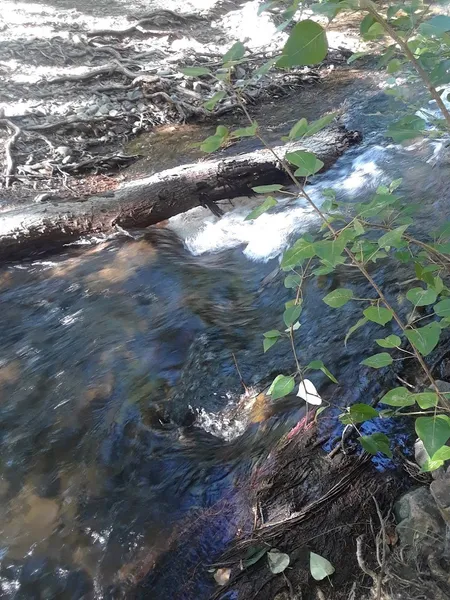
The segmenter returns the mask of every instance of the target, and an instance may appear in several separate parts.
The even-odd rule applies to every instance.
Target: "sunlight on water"
[[[298,235],[318,225],[318,217],[304,199],[287,200],[283,196],[277,198],[279,205],[269,213],[265,213],[255,220],[248,221],[244,220],[251,210],[262,202],[261,197],[240,198],[233,201],[234,207],[227,204],[221,208],[227,212],[220,218],[215,217],[207,209],[197,208],[169,219],[169,227],[177,232],[185,241],[191,252],[195,255],[227,249],[244,245],[243,253],[253,261],[267,261],[280,255],[291,241],[293,235]],[[388,149],[381,146],[373,146],[349,162],[348,156],[342,157],[326,175],[319,177],[317,183],[308,187],[308,193],[320,207],[324,199],[321,191],[329,186],[344,196],[353,195],[367,189],[375,190],[386,178],[382,162],[386,160]]]

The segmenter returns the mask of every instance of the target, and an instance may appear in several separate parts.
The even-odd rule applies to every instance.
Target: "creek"
[[[280,253],[301,233],[319,228],[317,218],[302,200],[280,201],[276,209],[252,222],[243,219],[261,200],[255,197],[222,204],[225,214],[219,219],[202,207],[171,219],[167,227],[132,233],[136,240],[122,236],[101,244],[69,247],[62,254],[3,266],[0,271],[1,335],[0,360],[0,507],[1,597],[10,600],[130,598],[206,600],[215,586],[208,568],[236,535],[251,531],[253,520],[247,485],[255,459],[268,455],[271,448],[304,414],[300,401],[279,412],[266,407],[264,397],[259,411],[250,409],[241,382],[257,395],[276,375],[294,370],[290,344],[280,343],[264,355],[261,333],[280,326],[284,304],[291,296],[278,269]],[[346,101],[345,125],[363,131],[364,143],[341,157],[332,169],[316,178],[309,192],[320,203],[323,188],[332,187],[349,202],[369,198],[378,186],[403,176],[402,195],[422,207],[419,229],[432,230],[448,216],[450,175],[443,142],[435,141],[400,148],[382,135],[389,118],[389,99],[374,86],[368,91],[352,80],[327,104],[327,109]],[[311,377],[322,394],[342,406],[369,401],[390,385],[386,378],[358,365],[363,357],[370,355],[376,324],[353,336],[345,348],[342,340],[356,318],[350,305],[334,312],[321,301],[324,294],[350,280],[357,296],[368,297],[367,284],[351,271],[323,278],[307,289],[297,350],[303,364],[320,358],[339,381],[337,389],[320,372]],[[305,113],[294,95],[266,108],[266,125],[276,121],[281,126],[270,130],[275,139]],[[374,275],[390,299],[396,299],[409,275],[386,262],[374,265]],[[321,434],[333,439],[340,431],[333,410],[319,424]]]

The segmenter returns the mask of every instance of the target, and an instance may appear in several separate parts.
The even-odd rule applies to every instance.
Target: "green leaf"
[[[323,362],[320,360],[316,360],[311,362],[307,365],[307,368],[315,370],[320,370],[332,381],[337,384],[339,384],[337,380],[325,366]]]
[[[325,296],[323,300],[326,304],[333,308],[338,308],[344,306],[347,302],[353,298],[353,291],[349,289],[343,288],[339,288],[334,290]]]
[[[286,68],[296,66],[305,66],[317,64],[324,60],[328,51],[328,47],[326,35],[324,28],[317,23],[311,20],[304,20],[295,25],[283,49],[282,54],[277,63],[278,67]]]
[[[267,332],[266,332],[263,334],[265,338],[276,338],[282,336],[282,333],[278,330],[271,330]]]
[[[401,186],[403,179],[404,178],[398,178],[400,179],[393,180],[390,185],[389,187],[389,191],[392,193],[393,192]]]
[[[289,273],[284,280],[284,286],[288,289],[292,289],[296,288],[301,284],[302,280],[301,276],[296,273]]]
[[[288,307],[285,311],[283,317],[286,327],[289,327],[295,323],[298,319],[302,311],[302,306],[300,305],[294,305],[296,306]]]
[[[360,213],[359,211],[360,216],[369,217],[375,216],[385,209],[390,205],[395,203],[398,199],[398,197],[394,195],[390,194],[380,195],[382,194],[377,194],[371,202],[359,205]]]
[[[425,306],[433,303],[437,300],[437,295],[435,291],[431,289],[425,289],[418,287],[410,289],[407,293],[406,296],[409,301],[416,306]]]
[[[258,128],[258,124],[255,120],[251,126],[240,128],[232,132],[231,133],[231,137],[235,138],[240,137],[251,137],[255,136]]]
[[[405,244],[402,238],[403,234],[409,225],[403,225],[398,227],[391,231],[389,231],[378,239],[378,245],[388,251],[390,247],[398,248]]]
[[[446,15],[436,15],[421,25],[419,29],[420,33],[424,35],[430,35],[439,36],[445,33],[450,30],[450,17]]]
[[[355,219],[353,224],[354,230],[357,235],[363,235],[365,232],[365,230],[363,226],[359,220],[357,219]]]
[[[356,330],[360,328],[368,322],[368,320],[364,317],[360,319],[359,319],[354,325],[350,327],[345,337],[344,342],[345,347],[349,338]]]
[[[297,151],[295,152],[291,152],[286,154],[285,158],[292,164],[299,167],[294,174],[297,176],[306,177],[315,173],[323,167],[323,162],[318,160],[313,153],[305,151]]]
[[[374,40],[380,37],[385,35],[385,31],[383,27],[380,23],[376,22],[369,27],[369,28],[367,32],[363,37],[366,41]]]
[[[252,78],[254,78],[258,79],[261,77],[266,75],[277,62],[280,58],[278,56],[270,59],[260,67],[253,72],[252,74]]]
[[[246,50],[242,42],[238,41],[232,45],[230,49],[226,52],[222,59],[222,65],[232,61],[236,61],[242,59],[245,54]]]
[[[433,407],[437,406],[439,401],[438,394],[435,392],[424,392],[420,393],[414,394],[412,396],[422,410],[426,410]]]
[[[299,139],[299,138],[303,137],[306,132],[308,128],[308,123],[306,119],[302,118],[294,124],[289,133],[288,138],[291,140]]]
[[[392,311],[380,306],[373,306],[366,308],[363,312],[364,316],[370,321],[372,321],[383,326],[387,324],[387,323],[392,320],[393,316]]]
[[[422,356],[427,356],[435,348],[439,341],[441,330],[438,324],[434,322],[421,328],[419,328],[412,330],[406,330],[405,334],[408,339],[416,348]]]
[[[383,353],[379,353],[371,356],[361,362],[360,364],[368,366],[376,369],[385,367],[393,363],[392,357],[388,353],[384,352]]]
[[[269,193],[282,190],[284,186],[282,185],[276,184],[272,184],[270,185],[266,185],[253,187],[252,190],[257,193]]]
[[[305,137],[309,137],[316,134],[327,126],[332,122],[333,122],[336,117],[336,113],[331,113],[323,117],[316,120],[309,124]]]
[[[289,565],[290,559],[289,555],[280,552],[276,549],[271,549],[267,554],[268,564],[270,571],[274,574],[278,574],[283,572]]]
[[[445,461],[450,459],[450,447],[446,445],[444,445],[440,448],[439,448],[431,458],[434,462],[434,460],[438,460]]]
[[[395,335],[389,335],[389,336],[383,339],[377,339],[375,340],[378,345],[384,348],[395,348],[400,346],[401,344],[401,339],[399,336]]]
[[[262,548],[256,547],[250,547],[248,549],[244,559],[243,558],[242,564],[244,569],[249,567],[255,564],[267,553],[268,549],[267,547]]]
[[[439,302],[433,307],[434,311],[438,316],[443,317],[450,317],[450,299],[444,299]]]
[[[211,153],[219,149],[224,141],[224,138],[221,136],[210,136],[201,143],[200,148],[203,152]]]
[[[438,469],[444,465],[444,461],[442,460],[436,460],[428,459],[422,466],[420,470],[420,472],[430,472],[434,471]]]
[[[358,438],[358,439],[365,451],[375,456],[379,451],[390,458],[392,458],[392,453],[390,449],[390,444],[388,436],[382,433],[376,433],[366,436],[362,436]]]
[[[349,65],[361,58],[367,56],[368,52],[364,52],[360,51],[362,52],[357,52],[352,54],[347,60],[347,64]]]
[[[316,581],[320,581],[333,574],[335,570],[332,564],[328,560],[321,556],[310,551],[310,571],[312,576]]]
[[[330,266],[334,267],[338,264],[342,264],[346,260],[341,255],[346,245],[346,241],[344,237],[338,237],[340,238],[330,241],[326,241],[316,242],[314,246],[315,248],[315,252],[326,264],[326,266]]]
[[[277,337],[271,337],[267,338],[264,338],[263,343],[263,347],[264,353],[268,351],[272,346],[276,344],[279,338]]]
[[[194,76],[192,77],[211,74],[211,70],[205,67],[184,67],[179,69],[181,73],[187,76]]]
[[[305,260],[316,255],[314,243],[303,238],[299,238],[291,248],[284,253],[281,263],[281,268],[284,270],[288,270],[301,264]]]
[[[389,391],[380,399],[380,403],[396,407],[403,407],[415,405],[415,401],[408,389],[404,387],[399,387],[393,389]]]
[[[400,143],[407,140],[415,138],[425,130],[426,124],[425,120],[415,115],[411,115],[403,118],[396,122],[391,124],[388,129],[387,134],[390,137],[396,142]]]
[[[347,412],[344,413],[339,416],[341,423],[345,425],[350,424],[355,424],[362,423],[378,416],[379,413],[372,406],[362,403],[358,403],[350,407]]]
[[[212,111],[220,100],[221,100],[226,96],[226,92],[224,91],[218,91],[207,101],[202,105],[209,111]]]
[[[278,375],[274,380],[269,388],[268,393],[274,400],[286,396],[292,392],[295,386],[295,378],[282,375]]]
[[[401,69],[402,63],[399,59],[394,58],[388,63],[387,67],[387,71],[390,75],[397,72]]]
[[[257,219],[261,215],[266,212],[271,208],[278,204],[274,197],[268,196],[262,204],[254,209],[245,217],[245,221]]]
[[[360,24],[360,34],[363,35],[367,34],[367,33],[372,25],[376,22],[373,16],[369,14],[367,14],[363,19]]]
[[[450,426],[447,420],[445,420],[441,414],[435,417],[420,417],[416,419],[415,426],[416,432],[418,436],[422,441],[427,452],[430,457],[433,457],[436,452],[447,442],[450,437]]]

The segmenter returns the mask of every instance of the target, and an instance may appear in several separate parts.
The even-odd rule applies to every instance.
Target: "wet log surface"
[[[252,194],[252,187],[274,183],[287,184],[289,180],[272,153],[264,149],[228,158],[222,158],[191,164],[160,172],[150,177],[131,182],[112,192],[78,201],[48,202],[24,206],[6,211],[0,217],[0,258],[12,259],[35,253],[54,249],[87,235],[112,232],[116,224],[125,229],[140,228],[155,224],[200,205],[209,206],[214,210],[214,203],[220,200]],[[274,149],[278,156],[303,148],[313,151],[324,164],[324,169],[329,168],[348,147],[359,142],[361,138],[360,134],[338,126],[333,126],[300,143],[291,143]]]

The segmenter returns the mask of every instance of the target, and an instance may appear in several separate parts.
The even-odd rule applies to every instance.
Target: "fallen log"
[[[76,201],[47,202],[19,207],[3,212],[0,219],[0,258],[9,259],[25,255],[54,249],[86,235],[111,232],[117,224],[126,229],[137,227],[142,228],[165,220],[199,205],[209,206],[219,200],[252,194],[252,187],[273,183],[286,184],[290,181],[270,151],[263,149],[236,156],[189,164],[160,172],[149,177],[125,184],[113,192]],[[361,135],[356,132],[350,132],[341,127],[333,126],[307,139],[302,143],[291,143],[274,149],[280,157],[290,151],[306,148],[316,153],[317,157],[324,162],[324,169],[328,168],[349,146],[359,142]]]

